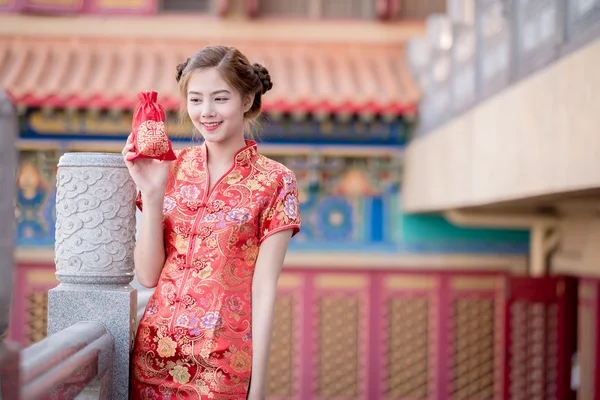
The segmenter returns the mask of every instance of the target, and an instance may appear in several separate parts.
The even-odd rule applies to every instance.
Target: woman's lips
[[[220,122],[209,122],[211,123],[206,122],[202,123],[202,124],[207,131],[213,131],[217,129],[222,123],[222,121]]]

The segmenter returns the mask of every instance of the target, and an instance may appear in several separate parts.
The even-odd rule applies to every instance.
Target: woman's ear
[[[248,112],[252,106],[252,105],[254,101],[254,95],[249,95],[244,97],[243,106],[244,113]]]

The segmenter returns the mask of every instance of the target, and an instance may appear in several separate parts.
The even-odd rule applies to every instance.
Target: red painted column
[[[370,332],[369,336],[368,367],[368,385],[367,392],[370,399],[377,399],[381,398],[383,390],[382,385],[382,373],[385,368],[385,359],[382,348],[385,312],[385,304],[383,294],[383,275],[377,271],[371,274],[370,291],[370,311],[371,319],[369,323]]]
[[[245,6],[246,4],[245,10],[248,17],[253,18],[257,16],[258,15],[259,3],[260,0],[245,0]]]
[[[317,339],[316,335],[317,327],[317,322],[313,314],[314,294],[314,273],[305,273],[305,283],[303,295],[302,320],[302,341],[301,348],[302,350],[300,364],[301,362],[301,381],[302,379],[300,399],[311,399],[314,379],[313,375],[314,371],[314,346]]]
[[[578,314],[579,318],[578,353],[579,375],[579,384],[578,395],[581,400],[600,400],[600,379],[597,378],[600,374],[600,279],[584,278],[580,280],[579,291],[579,295]]]
[[[571,359],[576,350],[577,326],[577,279],[563,276],[537,278],[529,277],[509,277],[509,293],[506,304],[505,349],[505,368],[504,387],[505,399],[529,398],[550,396],[559,400],[575,400],[575,392],[570,389]],[[537,363],[539,359],[543,360],[542,364]]]
[[[449,279],[448,275],[441,275],[439,283],[438,294],[437,303],[438,301],[437,318],[437,369],[436,373],[437,379],[437,388],[436,386],[437,399],[444,400],[448,399],[449,385],[449,376],[450,360],[449,337],[451,326],[451,316],[450,311],[451,295],[449,285]]]
[[[229,0],[218,0],[217,5],[217,14],[222,17],[226,15],[229,11],[229,9],[230,5]]]
[[[386,20],[390,18],[391,17],[390,12],[390,4],[391,0],[372,0],[376,2],[375,6],[377,17],[381,20]]]
[[[375,6],[377,17],[381,20],[388,20],[393,19],[397,16],[400,9],[400,0],[372,0],[376,2]]]

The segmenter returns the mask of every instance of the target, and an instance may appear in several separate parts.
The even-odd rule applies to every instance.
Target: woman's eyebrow
[[[229,94],[231,93],[227,90],[223,89],[222,90],[218,90],[210,94],[212,94],[213,95],[221,93],[225,93]],[[202,93],[195,91],[189,91],[188,94],[197,95],[202,95]]]

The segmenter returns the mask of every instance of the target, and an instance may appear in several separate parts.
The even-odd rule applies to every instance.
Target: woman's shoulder
[[[293,171],[281,162],[272,159],[263,155],[259,155],[258,162],[262,168],[273,181],[277,184],[296,180],[296,178]]]
[[[260,154],[257,162],[261,165],[262,169],[274,175],[282,176],[288,173],[293,173],[287,166],[280,162],[270,158],[261,154]]]

